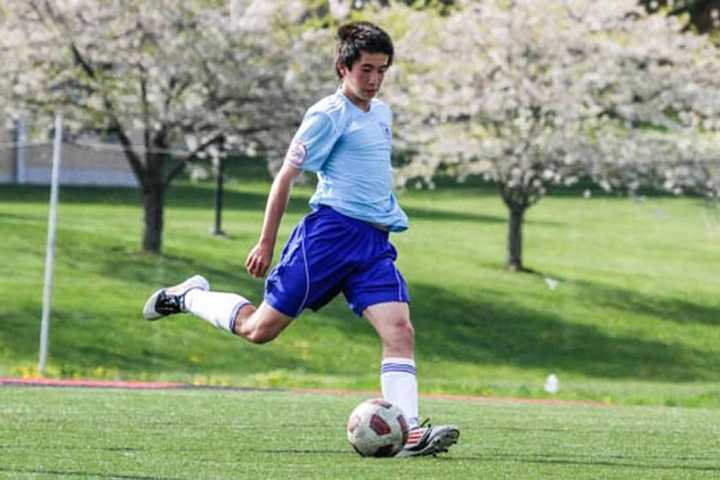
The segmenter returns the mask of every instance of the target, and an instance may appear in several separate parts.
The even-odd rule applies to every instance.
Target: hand
[[[268,269],[272,263],[273,251],[273,247],[269,245],[260,242],[254,246],[248,255],[245,265],[247,270],[250,275],[256,278],[260,278],[264,277]]]

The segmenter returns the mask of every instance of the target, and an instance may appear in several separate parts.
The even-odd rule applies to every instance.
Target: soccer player
[[[418,426],[418,395],[414,357],[414,330],[410,320],[408,287],[394,262],[398,254],[389,240],[389,232],[400,232],[408,228],[408,220],[394,195],[391,163],[392,113],[388,106],[376,98],[394,55],[392,40],[384,30],[368,22],[354,22],[339,27],[335,70],[342,84],[335,93],[319,101],[308,110],[288,149],[284,162],[271,187],[259,240],[247,257],[246,266],[248,273],[256,278],[264,277],[272,262],[279,225],[287,205],[293,181],[302,171],[315,172],[318,179],[317,188],[309,203],[312,211],[296,226],[282,252],[279,263],[271,270],[266,280],[264,301],[256,308],[245,298],[236,294],[210,291],[205,277],[196,275],[175,286],[158,290],[150,296],[144,307],[144,318],[154,320],[172,314],[188,312],[253,343],[264,343],[273,340],[306,308],[318,310],[342,291],[355,315],[365,317],[376,330],[382,342],[381,386],[384,397],[404,410],[410,429],[408,441],[398,456],[434,455],[445,451],[458,440],[459,430],[453,426]]]

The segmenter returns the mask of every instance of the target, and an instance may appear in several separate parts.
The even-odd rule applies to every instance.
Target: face
[[[368,53],[361,50],[361,56],[353,65],[351,70],[343,65],[339,66],[342,77],[344,93],[348,95],[354,100],[358,100],[362,103],[369,103],[379,92],[386,72],[388,68],[389,56],[383,53]]]

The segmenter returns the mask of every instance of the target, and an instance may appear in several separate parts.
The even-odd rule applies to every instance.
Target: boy
[[[232,293],[210,292],[207,280],[197,275],[176,286],[156,291],[144,305],[145,319],[153,320],[175,313],[188,312],[254,343],[273,341],[306,307],[316,311],[342,291],[355,315],[365,316],[378,333],[383,345],[381,380],[383,396],[403,410],[411,428],[407,444],[398,456],[434,455],[445,451],[458,440],[459,430],[453,426],[418,426],[418,398],[414,352],[414,332],[409,313],[407,284],[393,262],[398,255],[389,240],[389,232],[399,232],[408,228],[408,220],[392,192],[391,141],[392,112],[376,98],[394,55],[393,43],[385,31],[368,22],[354,22],[338,28],[336,72],[342,83],[336,93],[323,99],[309,109],[288,150],[284,163],[274,181],[269,194],[260,239],[247,257],[246,269],[255,278],[264,277],[271,264],[280,221],[287,205],[293,180],[304,170],[318,173],[318,185],[309,203],[313,211],[296,226],[282,252],[281,258],[266,280],[264,301],[256,308],[247,299]]]

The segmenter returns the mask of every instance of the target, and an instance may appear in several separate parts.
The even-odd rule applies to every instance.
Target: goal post
[[[63,119],[62,113],[58,112],[55,118],[50,197],[49,203],[48,226],[43,295],[43,305],[40,338],[40,345],[38,369],[38,374],[43,377],[47,362],[49,340],[50,314],[52,294],[52,287],[55,247],[55,238],[60,169],[62,154],[62,141]]]

